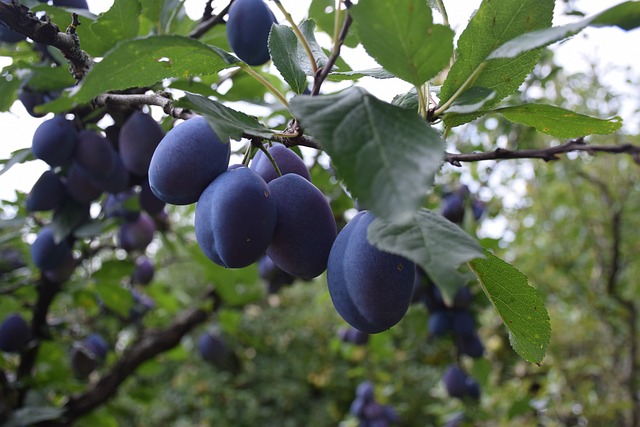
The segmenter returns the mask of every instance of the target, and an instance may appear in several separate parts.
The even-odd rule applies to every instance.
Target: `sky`
[[[640,46],[640,31],[625,32],[616,28],[588,29],[572,39],[551,47],[556,53],[556,61],[570,72],[582,71],[593,63],[598,63],[602,70],[607,70],[612,66],[627,66],[640,71],[640,55],[629,55],[629,46]],[[43,119],[35,119],[29,116],[19,102],[13,105],[10,112],[0,113],[0,127],[2,134],[0,141],[0,159],[8,158],[13,151],[30,146],[33,134],[38,125]],[[18,165],[0,177],[0,199],[14,199],[14,190],[28,192],[39,176],[47,167],[44,162],[36,161],[23,165]],[[464,28],[473,12],[480,4],[482,0],[445,0],[452,28],[458,33]],[[393,95],[407,90],[408,84],[394,80],[384,81],[364,78],[360,85],[381,98],[389,100]],[[355,69],[364,69],[377,65],[360,49],[344,49],[343,54],[348,63]],[[590,15],[620,3],[620,0],[576,1],[576,7]],[[281,0],[297,22],[304,18],[311,0]],[[634,91],[638,94],[638,89],[633,87],[625,87],[620,74],[614,71],[605,71],[602,78],[622,92]],[[185,5],[190,16],[197,19],[202,12],[206,0],[186,0]],[[96,14],[107,10],[114,1],[108,0],[88,0],[90,10]],[[553,25],[562,25],[578,18],[565,18],[558,11]],[[0,67],[6,66],[8,62],[7,58],[0,57]],[[281,13],[272,6],[277,17],[283,22]],[[627,106],[629,111],[638,106]],[[625,111],[621,111],[621,116],[625,118]],[[217,1],[213,4],[220,4],[224,2]]]

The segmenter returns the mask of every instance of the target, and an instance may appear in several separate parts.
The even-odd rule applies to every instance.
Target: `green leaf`
[[[291,110],[302,126],[318,139],[324,150],[328,153],[351,194],[366,208],[371,210],[377,217],[388,219],[410,219],[421,205],[425,195],[442,163],[445,145],[438,133],[412,111],[379,100],[361,88],[355,87],[336,94],[316,97],[300,96],[294,98],[290,104]]]
[[[525,104],[516,106],[497,109],[494,111],[501,114],[510,121],[533,127],[539,132],[561,138],[573,138],[595,134],[610,134],[615,132],[621,128],[622,124],[622,119],[618,116],[608,119],[601,119],[580,114],[554,106],[542,104]]]
[[[469,264],[478,277],[485,293],[494,305],[509,331],[510,342],[514,350],[527,361],[534,363],[540,363],[544,358],[550,339],[551,331],[549,317],[542,298],[536,289],[528,284],[527,277],[509,264],[488,252],[485,252],[486,258],[473,260]]]
[[[100,283],[96,286],[96,290],[104,306],[125,318],[129,318],[130,312],[134,305],[133,297],[130,291],[124,288],[116,281],[112,281],[108,282],[104,282]]]
[[[230,139],[239,140],[243,134],[247,134],[261,138],[269,138],[273,135],[272,131],[263,125],[254,117],[232,109],[216,101],[199,95],[187,93],[183,99],[177,104],[191,109],[199,113],[205,117],[217,136],[224,142]]]
[[[417,111],[419,107],[419,101],[417,91],[415,87],[412,87],[409,91],[403,94],[396,95],[393,99],[391,104],[399,106],[403,108],[410,109],[414,111]]]
[[[307,75],[300,65],[298,56],[292,53],[297,51],[298,44],[298,40],[293,30],[287,26],[274,24],[271,29],[268,42],[269,44],[269,51],[274,64],[286,82],[296,94],[301,94],[307,87]]]
[[[43,92],[60,90],[74,85],[75,81],[71,74],[66,66],[52,67],[48,65],[42,66],[32,67],[33,74],[29,79],[28,86],[35,91]]]
[[[448,65],[453,51],[453,42],[454,32],[448,27],[433,23],[431,10],[424,0],[400,0],[391,2],[386,0],[370,0],[353,6],[350,10],[357,32],[366,51],[386,69],[398,77],[418,87],[436,75]]]
[[[554,0],[484,0],[461,35],[458,43],[457,60],[453,65],[442,88],[440,96],[441,105],[449,100],[453,95],[470,77],[495,49],[512,39],[526,33],[551,26],[554,4]],[[516,91],[539,60],[540,50],[523,53],[515,58],[495,60],[486,63],[484,69],[480,72],[472,86],[495,90],[496,96],[483,107],[488,110],[507,96]],[[445,114],[444,120],[447,127],[453,127],[470,121],[481,115],[481,111],[469,114]]]
[[[315,36],[315,27],[316,29],[315,21],[311,20],[306,20],[299,25],[299,29],[305,38],[314,57],[317,66],[321,67],[328,62],[328,58],[324,51],[317,42]],[[298,43],[297,48],[297,55],[299,59],[299,63],[309,76],[313,76],[314,74],[310,61],[302,44]]]
[[[53,231],[55,243],[59,243],[72,233],[76,228],[85,223],[89,216],[89,207],[78,203],[67,197],[60,208],[55,211],[51,224]]]
[[[91,26],[91,31],[95,35],[97,43],[92,54],[95,56],[102,56],[117,43],[124,40],[138,36],[139,18],[141,11],[141,6],[138,0],[116,0],[107,12],[101,14],[98,18]]]
[[[335,72],[329,74],[327,79],[334,81],[351,80],[355,80],[364,77],[371,77],[381,79],[385,79],[394,78],[395,76],[383,68],[374,68],[368,69],[355,71]]]
[[[473,87],[460,95],[451,105],[446,112],[462,114],[472,113],[481,109],[485,105],[495,98],[496,92],[490,89],[481,87]]]
[[[47,407],[27,406],[17,410],[11,414],[11,417],[4,426],[7,427],[15,427],[23,425],[32,425],[41,422],[58,419],[63,416],[64,411],[63,409],[52,407]]]
[[[640,2],[626,2],[606,10],[601,13],[574,23],[547,29],[540,30],[525,34],[509,41],[498,48],[487,59],[511,58],[515,57],[524,52],[543,47],[572,36],[578,33],[588,26],[598,27],[609,26],[617,26],[625,30],[630,30],[640,26]]]
[[[196,40],[180,36],[152,36],[125,41],[116,46],[106,54],[102,61],[94,65],[77,92],[71,99],[76,102],[83,103],[104,92],[115,90],[122,90],[134,87],[143,87],[152,85],[166,78],[182,78],[200,75],[209,75],[228,67],[227,63],[221,56],[220,50],[203,44]],[[56,106],[64,104],[54,102],[48,105]]]
[[[421,267],[438,286],[448,300],[452,300],[457,290],[466,283],[467,279],[456,270],[460,265],[474,259],[483,257],[483,250],[480,245],[461,228],[438,214],[422,208],[409,222],[395,222],[377,219],[369,226],[367,237],[373,245],[384,251],[404,256]]]
[[[21,84],[21,80],[15,76],[8,74],[0,76],[0,111],[4,112],[9,110],[12,105],[17,98],[17,92]]]
[[[5,173],[17,164],[20,164],[30,160],[35,160],[30,148],[23,148],[15,151],[11,153],[11,157],[6,161],[0,161],[0,165],[4,163],[4,167],[0,171],[0,176]]]

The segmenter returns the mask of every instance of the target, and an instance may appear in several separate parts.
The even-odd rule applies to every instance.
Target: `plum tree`
[[[329,253],[337,233],[335,220],[330,206],[322,192],[309,181],[297,174],[291,173],[272,180],[268,185],[277,203],[277,221],[271,242],[266,252],[276,265],[291,275],[305,279],[310,279],[316,277],[326,270]]]
[[[40,231],[31,246],[30,251],[33,262],[40,270],[53,270],[60,266],[71,252],[71,248],[67,240],[64,239],[58,243],[55,242],[53,228],[49,226],[45,226]]]
[[[81,167],[91,179],[99,180],[108,177],[115,167],[114,150],[108,140],[97,133],[89,130],[84,130],[78,133],[76,149],[74,155],[74,159],[77,165]]]
[[[53,210],[61,204],[66,194],[66,189],[64,184],[58,175],[53,170],[47,170],[40,176],[32,188],[26,200],[25,206],[29,212]]]
[[[72,122],[67,120],[62,116],[58,115],[41,123],[36,130],[33,136],[32,147],[32,151],[35,157],[44,161],[51,166],[66,166],[71,162],[76,146],[77,132]]]
[[[272,25],[277,22],[275,17],[263,0],[236,0],[232,5],[229,11],[226,27],[226,32],[231,48],[238,57],[248,64],[254,66],[261,65],[267,62],[270,58],[268,46],[268,38]]]
[[[282,175],[290,173],[294,173],[299,175],[311,182],[311,177],[308,169],[300,157],[292,150],[287,148],[281,144],[275,144],[267,149],[267,150],[277,165]],[[260,149],[253,158],[250,168],[256,171],[268,183],[278,177],[275,169],[266,155]]]
[[[102,190],[94,185],[92,179],[83,168],[79,166],[76,162],[73,162],[69,168],[66,181],[66,187],[67,193],[72,199],[81,204],[87,205],[99,198],[102,193]]]
[[[368,211],[361,211],[341,230],[332,247],[328,262],[327,280],[332,301],[337,311],[347,323],[360,330],[372,334],[381,332],[397,324],[406,313],[411,302],[415,272],[415,265],[403,257],[379,250],[369,243],[367,236],[367,227],[376,218]]]
[[[196,206],[195,225],[197,241],[208,258],[220,265],[230,268],[245,267],[257,261],[264,253],[271,241],[276,225],[277,206],[269,188],[264,180],[255,171],[243,166],[230,169],[219,176],[204,190]]]
[[[178,125],[168,132],[157,147],[152,157],[149,168],[149,183],[154,194],[160,199],[167,203],[181,205],[191,204],[196,202],[204,190],[217,176],[226,171],[230,156],[230,147],[228,143],[221,142],[203,117],[197,117],[188,120]]]
[[[7,315],[0,325],[0,351],[12,353],[19,353],[25,346],[30,338],[30,331],[29,326],[23,316],[17,312]]]
[[[140,176],[147,176],[151,159],[156,148],[164,136],[164,132],[157,122],[149,115],[138,111],[134,111],[121,127],[119,137],[119,151],[122,161],[128,170]]]

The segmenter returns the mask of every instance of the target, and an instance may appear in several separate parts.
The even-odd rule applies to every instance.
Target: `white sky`
[[[557,52],[556,60],[570,72],[583,70],[591,63],[598,63],[605,69],[610,65],[623,66],[627,65],[636,70],[640,70],[640,55],[631,54],[629,46],[640,46],[640,31],[625,32],[614,28],[588,29],[573,39],[551,48]],[[21,104],[17,101],[8,113],[0,113],[0,159],[8,158],[12,151],[30,146],[33,133],[38,125],[43,119],[34,119],[27,114]],[[0,199],[13,199],[15,189],[28,192],[41,173],[48,167],[43,162],[37,161],[24,165],[16,166],[6,173],[0,176]],[[472,13],[480,4],[482,0],[445,0],[452,26],[457,34],[463,29]],[[387,81],[364,79],[361,84],[378,96],[388,99],[394,94],[404,91],[407,86],[397,81]],[[622,2],[620,0],[610,0],[588,1],[577,1],[578,9],[586,12],[590,15]],[[310,0],[282,0],[283,4],[298,22],[305,17]],[[360,51],[345,50],[344,55],[348,62],[356,69],[363,69],[376,65]],[[201,14],[206,0],[186,0],[185,4],[189,14],[195,18]],[[107,10],[114,1],[108,0],[88,0],[91,12],[98,13]],[[615,85],[620,83],[620,76],[615,73],[604,75],[605,80]],[[570,18],[565,20],[556,19],[553,25],[560,25],[579,18]],[[0,67],[7,65],[7,59],[0,57]],[[272,7],[280,19],[279,11]]]

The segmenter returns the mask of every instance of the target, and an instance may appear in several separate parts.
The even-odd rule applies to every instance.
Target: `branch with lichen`
[[[76,31],[77,26],[80,25],[77,14],[72,14],[72,21],[65,32],[61,32],[58,26],[45,15],[42,19],[38,18],[30,9],[23,5],[14,2],[10,3],[0,2],[0,21],[13,30],[31,39],[35,42],[52,46],[60,50],[69,63],[70,72],[77,81],[81,81],[91,68],[93,63],[89,55],[80,48],[80,41]]]

